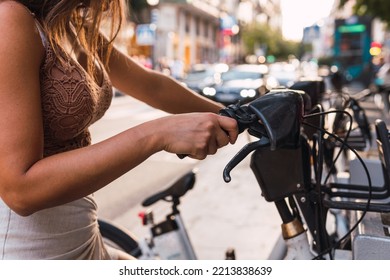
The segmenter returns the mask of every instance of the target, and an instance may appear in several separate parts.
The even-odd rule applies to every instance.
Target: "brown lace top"
[[[53,49],[48,42],[43,40],[45,44],[46,54],[45,59],[41,67],[40,78],[43,117],[44,135],[44,156],[49,156],[61,152],[75,149],[87,146],[91,143],[90,133],[88,127],[97,120],[102,117],[110,105],[112,97],[112,87],[107,74],[103,68],[103,78],[100,85],[90,76],[80,64],[64,52],[60,54],[64,56],[64,62],[55,56]]]

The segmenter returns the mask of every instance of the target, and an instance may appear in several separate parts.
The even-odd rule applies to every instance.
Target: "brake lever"
[[[231,180],[230,172],[244,159],[253,151],[261,147],[271,146],[270,145],[270,140],[266,137],[262,137],[260,140],[247,144],[231,159],[225,167],[223,171],[223,178],[226,183],[229,183]]]

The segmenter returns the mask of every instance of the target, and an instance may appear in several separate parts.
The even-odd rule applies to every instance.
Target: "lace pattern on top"
[[[60,51],[61,59],[56,56],[53,49],[46,40],[46,57],[41,69],[40,77],[44,133],[44,156],[49,156],[61,152],[88,146],[91,142],[90,134],[88,128],[92,124],[97,120],[101,118],[110,105],[112,97],[112,87],[106,72],[102,67],[103,75],[102,84],[98,85],[95,81],[85,70],[80,64],[63,51]]]

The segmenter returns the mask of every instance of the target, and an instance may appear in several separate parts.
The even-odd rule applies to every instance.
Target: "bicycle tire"
[[[123,228],[119,228],[119,227],[109,222],[99,219],[98,221],[100,232],[103,238],[104,242],[110,246],[123,251],[137,258],[141,256],[142,252],[136,239],[131,232]]]

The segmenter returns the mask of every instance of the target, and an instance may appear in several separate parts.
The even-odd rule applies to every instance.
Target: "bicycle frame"
[[[167,216],[166,220],[156,225],[149,227],[150,231],[150,237],[140,242],[140,246],[142,253],[141,259],[153,259],[176,260],[196,260],[197,258],[194,250],[181,217],[179,213],[173,214]]]

